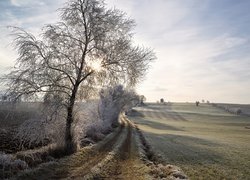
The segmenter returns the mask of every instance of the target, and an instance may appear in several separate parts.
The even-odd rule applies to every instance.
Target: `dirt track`
[[[148,154],[146,152],[141,152],[143,148],[147,152],[148,148],[144,148],[145,144],[139,133],[137,128],[125,116],[121,116],[121,125],[111,134],[107,136],[104,140],[97,144],[89,147],[84,148],[75,154],[62,159],[57,162],[42,165],[35,169],[19,175],[16,179],[127,179],[131,180],[136,179],[136,180],[143,179],[159,179],[159,173],[164,175],[163,170],[154,171],[158,168],[157,162],[150,162],[146,155],[144,156],[140,154]],[[177,170],[169,166],[168,170],[163,177],[167,177],[174,178],[173,173]]]

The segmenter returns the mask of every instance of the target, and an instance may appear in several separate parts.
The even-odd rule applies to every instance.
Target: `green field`
[[[130,118],[143,130],[146,138],[156,152],[160,153],[167,163],[173,164],[181,167],[190,179],[241,179],[243,180],[250,179],[250,117],[238,116],[231,114],[208,104],[202,104],[198,107],[190,103],[175,103],[170,105],[150,104],[147,106],[134,109],[136,110]]]

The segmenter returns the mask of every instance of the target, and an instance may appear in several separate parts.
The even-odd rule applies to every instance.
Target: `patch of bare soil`
[[[150,179],[186,179],[186,176],[176,167],[169,165],[164,165],[159,162],[151,150],[148,144],[142,134],[135,125],[124,116],[121,116],[121,125],[111,134],[107,136],[104,140],[93,146],[85,147],[75,154],[62,159],[57,162],[50,163],[41,165],[35,169],[21,173],[16,179],[112,179],[127,179],[131,180]]]

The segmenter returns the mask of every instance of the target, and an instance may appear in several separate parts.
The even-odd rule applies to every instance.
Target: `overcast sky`
[[[171,101],[178,101],[189,102],[203,99],[217,102],[250,103],[250,6],[250,1],[246,0],[149,0],[106,0],[108,7],[116,7],[123,10],[132,18],[136,20],[137,26],[135,29],[135,43],[153,48],[156,53],[158,59],[152,64],[148,73],[145,79],[137,88],[139,93],[145,95],[149,101],[155,102],[161,98]],[[40,29],[44,24],[56,22],[59,19],[56,10],[60,7],[64,1],[60,0],[0,0],[0,73],[3,73],[8,67],[13,65],[16,54],[10,45],[11,41],[5,26],[10,25],[20,26],[38,35]]]

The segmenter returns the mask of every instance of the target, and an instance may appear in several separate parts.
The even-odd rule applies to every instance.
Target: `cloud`
[[[193,101],[203,99],[207,99],[211,101],[220,101],[250,103],[250,73],[250,43],[249,39],[250,31],[250,13],[248,9],[250,2],[246,1],[237,2],[224,0],[219,1],[213,0],[205,0],[201,1],[191,0],[157,0],[153,1],[143,0],[106,0],[107,5],[111,8],[115,6],[127,12],[128,16],[136,20],[137,26],[135,30],[135,42],[141,45],[152,47],[155,51],[158,58],[152,65],[149,70],[146,81],[142,82],[138,87],[138,92],[145,95],[149,101],[154,101],[159,98],[164,97],[172,101]],[[11,7],[7,6],[7,3],[0,2],[0,23],[2,26],[9,25],[15,25],[23,27],[37,35],[41,26],[46,23],[51,23],[56,21],[58,17],[55,10],[62,6],[63,1],[57,0],[53,1],[47,0],[10,0]],[[13,64],[13,60],[16,55],[9,47],[10,40],[6,36],[6,32],[1,29],[0,40],[0,66],[6,66]]]
[[[14,6],[20,7],[23,6],[35,6],[33,5],[42,6],[46,4],[42,1],[36,0],[10,0],[11,4]]]
[[[14,26],[21,27],[35,35],[40,34],[41,29],[44,24],[57,22],[59,18],[57,10],[65,1],[56,0],[52,2],[47,0],[42,1],[38,0],[10,0],[11,6],[6,2],[1,2],[0,11],[0,32],[1,30],[0,39],[1,42],[0,47],[0,74],[6,72],[6,68],[13,66],[16,58],[17,54],[11,44],[12,42],[12,38],[10,35],[10,31],[6,26]]]
[[[164,92],[168,91],[168,89],[163,87],[155,87],[153,90],[153,91],[158,92]]]
[[[152,65],[147,76],[147,80],[137,87],[139,92],[146,95],[151,102],[163,96],[171,97],[177,101],[193,100],[206,97],[214,101],[250,102],[250,94],[246,97],[247,92],[238,87],[250,88],[249,71],[249,55],[243,51],[250,50],[248,37],[242,31],[243,27],[246,23],[231,25],[235,23],[242,21],[241,17],[234,16],[229,18],[222,13],[232,12],[234,14],[242,9],[235,9],[234,4],[224,4],[223,12],[214,8],[211,1],[205,1],[201,3],[192,0],[186,1],[166,1],[158,0],[153,3],[137,1],[139,5],[135,4],[129,7],[132,15],[137,21],[138,26],[136,30],[136,41],[147,46],[152,46],[157,54],[158,60]],[[152,91],[153,87],[161,87],[163,84],[169,91]],[[229,89],[231,93],[222,93]],[[237,94],[237,96],[231,96],[231,94]]]

